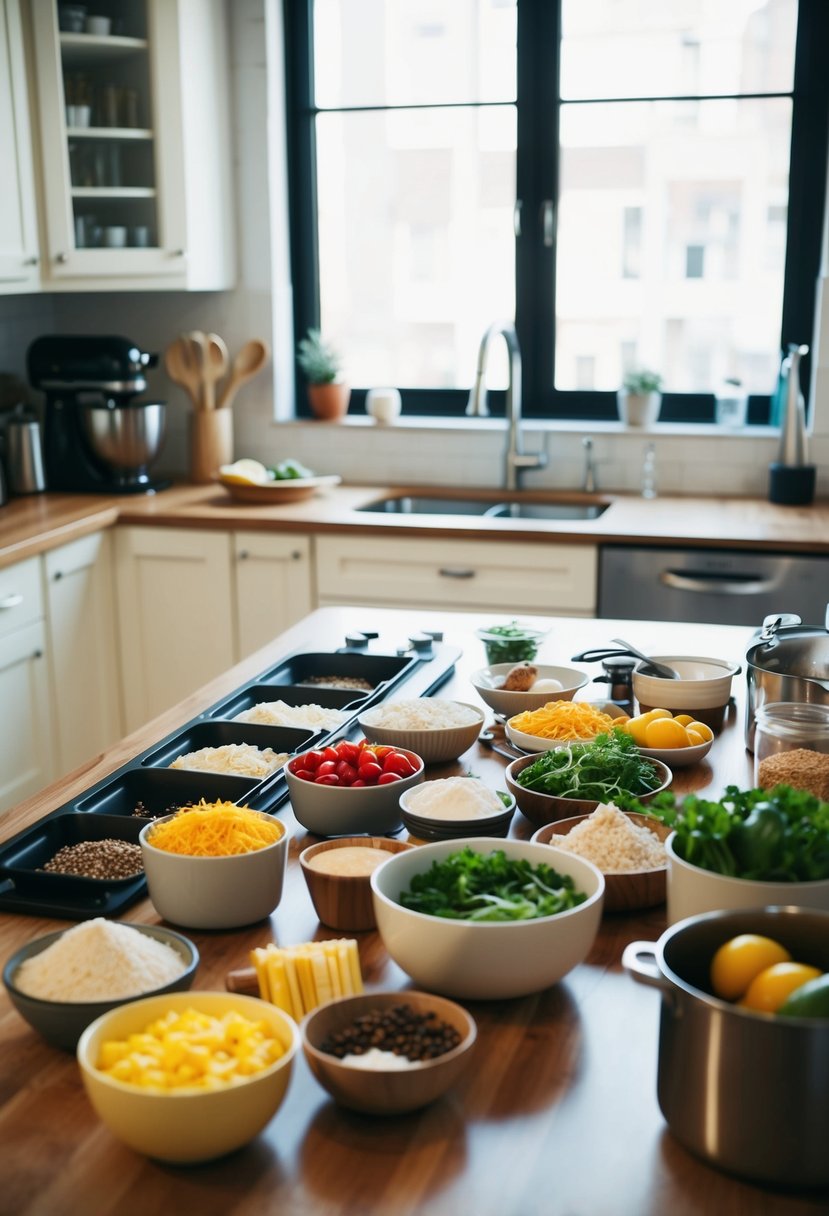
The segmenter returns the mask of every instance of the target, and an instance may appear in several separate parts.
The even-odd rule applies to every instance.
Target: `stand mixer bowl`
[[[127,404],[84,404],[80,406],[80,416],[84,435],[95,457],[114,471],[121,485],[140,485],[148,480],[147,468],[158,456],[164,439],[166,407],[165,402],[135,402]]]

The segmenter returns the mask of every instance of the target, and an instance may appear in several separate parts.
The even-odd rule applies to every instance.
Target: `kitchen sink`
[[[555,502],[525,501],[502,501],[411,495],[400,495],[377,500],[358,508],[359,511],[407,515],[436,514],[475,516],[497,519],[562,520],[592,520],[601,516],[610,503],[604,502],[559,501]]]

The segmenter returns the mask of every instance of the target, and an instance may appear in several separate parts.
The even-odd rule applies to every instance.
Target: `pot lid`
[[[765,618],[763,630],[756,643],[750,647],[747,653],[747,662],[762,670],[788,676],[823,681],[829,680],[829,607],[824,627],[802,625],[797,617],[779,615]]]

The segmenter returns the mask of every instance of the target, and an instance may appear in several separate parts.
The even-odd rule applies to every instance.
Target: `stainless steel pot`
[[[746,745],[749,751],[754,752],[755,713],[764,703],[779,702],[815,703],[829,706],[829,606],[824,628],[801,625],[798,616],[767,616],[762,632],[746,653],[747,686]]]
[[[658,1058],[658,1104],[674,1136],[692,1152],[724,1170],[760,1182],[795,1188],[829,1186],[829,1019],[788,1019],[753,1013],[713,997],[708,989],[709,966],[717,947],[736,935],[749,932],[766,935],[787,947],[795,959],[829,970],[829,913],[789,906],[736,911],[718,911],[684,920],[669,928],[657,942],[632,942],[624,951],[622,964],[637,981],[658,988],[662,994]]]

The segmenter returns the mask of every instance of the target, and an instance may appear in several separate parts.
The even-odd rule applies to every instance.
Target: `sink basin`
[[[357,509],[364,512],[374,512],[406,515],[437,514],[479,516],[496,519],[563,520],[592,520],[601,516],[609,504],[605,502],[574,502],[570,501],[548,502],[502,502],[489,500],[440,497],[436,496],[403,495],[376,500]]]

